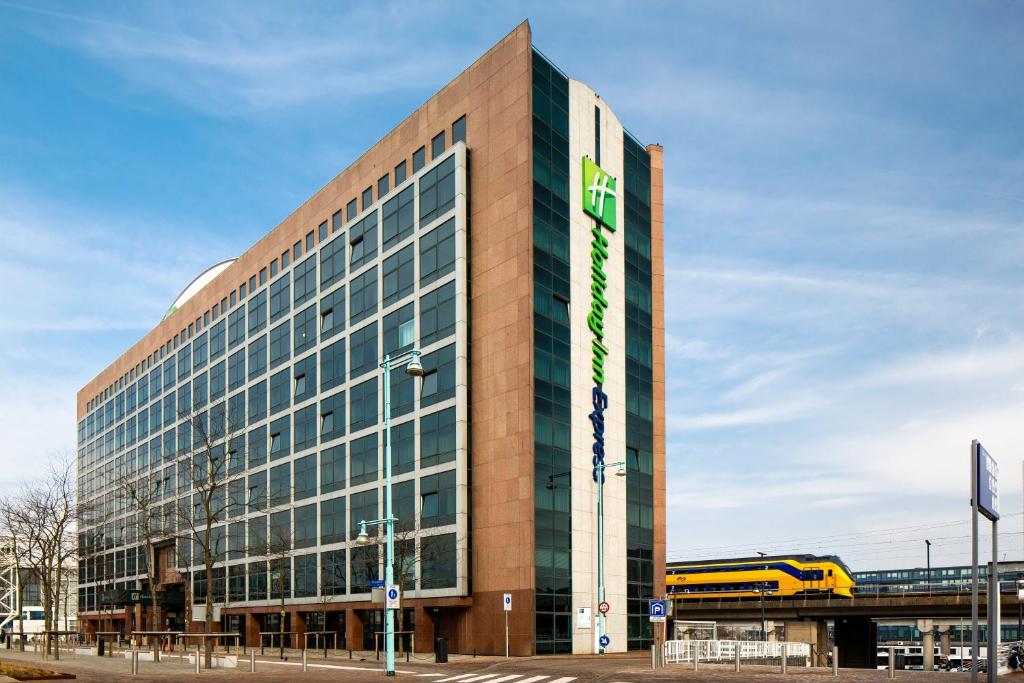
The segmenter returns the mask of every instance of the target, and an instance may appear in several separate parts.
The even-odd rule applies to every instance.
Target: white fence
[[[715,661],[730,662],[735,661],[737,649],[741,660],[749,660],[778,658],[782,657],[782,649],[785,645],[787,657],[810,657],[810,645],[806,643],[793,642],[715,640],[673,640],[664,643],[665,663],[692,662],[695,654],[701,662],[711,662]]]

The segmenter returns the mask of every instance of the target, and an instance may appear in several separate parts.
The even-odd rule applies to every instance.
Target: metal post
[[[741,671],[741,649],[740,642],[736,641],[735,645],[734,658],[734,669],[737,673]]]
[[[930,548],[931,544],[930,540],[925,539],[926,547],[926,573],[927,591],[928,595],[931,595],[931,585],[930,562]]]
[[[249,669],[250,673],[256,673],[256,667],[255,650],[249,651]]]
[[[303,649],[301,655],[302,653],[302,671],[308,671],[307,657],[307,653],[306,649]]]
[[[998,673],[998,653],[1000,645],[1000,600],[998,550],[998,521],[992,521],[992,561],[990,566],[988,604],[988,612],[989,616],[988,623],[988,672],[987,676],[989,683],[997,683]]]
[[[838,647],[834,646],[832,649],[832,677],[838,677],[838,672],[839,668],[838,661]]]
[[[764,598],[764,585],[762,585],[759,590],[761,618],[761,625],[762,641],[767,642],[767,631]]]
[[[652,670],[656,670],[655,651],[655,645],[651,645],[651,664]]]
[[[888,659],[887,678],[891,679],[895,679],[895,647],[890,646],[888,649]]]
[[[601,605],[605,600],[604,569],[604,517],[603,490],[605,475],[605,471],[599,464],[597,468],[597,496],[598,536],[597,540],[598,604]],[[597,654],[604,654],[605,647],[601,644],[606,632],[606,624],[605,615],[599,608],[597,633],[598,639]],[[696,670],[696,655],[694,659]]]
[[[194,673],[199,674],[201,670],[200,647],[197,643],[195,655],[196,659],[195,660]]]
[[[391,360],[390,355],[386,355],[382,364],[383,370],[384,416],[385,438],[385,510],[386,544],[385,587],[392,585],[394,580],[393,570],[394,558],[394,522],[392,514],[391,449],[391,406],[390,383]],[[395,676],[394,614],[392,609],[385,608],[385,628],[386,676]]]
[[[506,610],[504,611],[505,633],[505,654],[506,658],[509,658],[509,632],[508,615],[508,611]]]
[[[783,642],[781,645],[781,672],[784,676],[787,672],[788,658],[788,652],[787,643]]]
[[[978,557],[978,460],[976,456],[977,442],[976,440],[971,443],[970,456],[970,465],[972,520],[972,573],[971,616],[972,639],[971,652],[972,661],[971,672],[971,683],[978,683],[978,662],[979,644],[978,621],[978,584],[979,580]]]
[[[137,675],[139,671],[139,654],[137,650],[133,650],[131,658],[131,671],[132,675]]]
[[[693,641],[693,652],[692,663],[693,671],[698,671],[699,667],[699,648],[697,643]]]

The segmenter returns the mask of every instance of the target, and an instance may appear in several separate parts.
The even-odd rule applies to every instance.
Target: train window
[[[834,570],[830,569],[828,571],[828,576],[833,576],[833,571]]]

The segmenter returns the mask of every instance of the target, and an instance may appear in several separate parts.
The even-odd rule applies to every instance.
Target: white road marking
[[[462,683],[475,683],[480,681],[484,681],[488,679],[495,678],[501,674],[493,673],[495,674],[487,674],[479,675],[469,678],[463,680]]]
[[[546,675],[541,675],[539,676],[535,676],[522,680],[517,683],[535,683],[543,680],[549,677]]]
[[[563,677],[562,678],[554,679],[548,683],[569,683],[577,678],[575,677]]]
[[[465,674],[447,678],[440,679],[437,683],[446,683],[452,681],[459,681],[478,674],[472,673],[468,673],[470,674]]]
[[[505,683],[522,677],[522,675],[509,675],[489,681],[489,683]]]

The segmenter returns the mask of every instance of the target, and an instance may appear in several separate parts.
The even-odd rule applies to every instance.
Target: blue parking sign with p
[[[666,605],[664,600],[649,600],[649,617],[662,617],[666,616]]]

